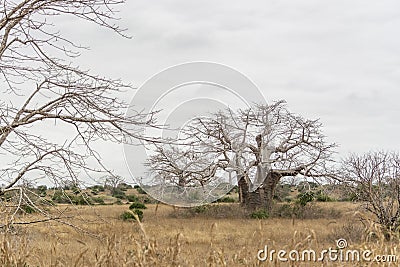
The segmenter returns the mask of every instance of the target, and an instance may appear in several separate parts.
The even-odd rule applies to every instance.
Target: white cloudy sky
[[[210,61],[225,64],[242,72],[256,83],[268,101],[286,99],[290,109],[308,118],[320,118],[325,126],[325,133],[331,140],[340,144],[339,153],[343,156],[352,151],[359,152],[375,149],[398,149],[400,127],[398,123],[400,91],[400,1],[344,0],[306,0],[298,1],[278,0],[256,1],[179,1],[175,0],[161,1],[140,1],[128,0],[120,14],[122,27],[127,27],[132,39],[125,39],[91,25],[75,24],[69,20],[65,33],[82,44],[91,46],[91,51],[84,52],[80,60],[81,64],[95,72],[114,77],[120,77],[138,87],[154,74],[172,65],[190,61]],[[121,169],[122,174],[127,173],[123,163],[122,148],[104,158],[115,169]],[[121,149],[121,157],[115,156]]]

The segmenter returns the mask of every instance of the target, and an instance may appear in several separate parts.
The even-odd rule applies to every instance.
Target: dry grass
[[[387,243],[380,238],[377,230],[374,225],[365,225],[360,223],[354,204],[348,203],[324,203],[319,205],[325,210],[336,208],[342,211],[340,218],[307,219],[303,220],[275,218],[264,220],[256,220],[224,215],[211,217],[207,214],[198,214],[191,216],[182,216],[182,210],[175,210],[168,206],[160,205],[157,210],[155,205],[151,205],[145,210],[143,223],[120,221],[117,216],[127,209],[128,205],[68,208],[64,214],[78,215],[72,221],[79,229],[58,223],[49,223],[37,224],[26,227],[16,227],[13,233],[2,233],[0,262],[0,266],[258,266],[264,264],[257,259],[257,252],[266,245],[277,250],[306,249],[312,248],[316,251],[334,247],[336,238],[346,238],[351,248],[367,248],[373,250],[375,254],[398,254],[398,242]],[[357,263],[340,264],[331,262],[319,263],[302,262],[289,264],[275,261],[271,266],[357,266]],[[238,206],[225,204],[229,212],[241,212]],[[383,265],[362,263],[358,266],[398,266],[398,263]],[[365,231],[365,227],[376,232],[374,239]],[[96,237],[89,235],[83,231],[96,234]],[[221,203],[220,212],[226,210]]]

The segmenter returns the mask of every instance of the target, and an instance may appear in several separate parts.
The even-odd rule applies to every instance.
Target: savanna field
[[[237,203],[217,203],[202,208],[182,209],[160,204],[147,204],[141,224],[134,220],[121,220],[120,215],[129,209],[129,204],[115,205],[83,206],[61,205],[54,207],[66,218],[57,222],[44,222],[26,226],[18,225],[1,233],[1,256],[0,261],[2,266],[400,266],[395,262],[387,263],[369,262],[335,262],[326,260],[322,262],[298,261],[279,262],[275,254],[274,260],[259,261],[256,254],[267,245],[269,249],[289,251],[295,249],[299,251],[311,249],[318,253],[324,249],[335,248],[337,239],[344,238],[348,244],[347,249],[370,249],[374,255],[399,255],[399,241],[387,241],[379,234],[379,230],[359,209],[359,204],[348,202],[328,202],[311,204],[303,219],[295,218],[279,217],[279,209],[272,218],[260,219],[250,218]],[[36,214],[23,214],[19,219],[26,221],[35,219]]]

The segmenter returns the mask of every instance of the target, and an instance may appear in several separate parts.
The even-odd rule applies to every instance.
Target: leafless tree
[[[6,0],[0,2],[0,76],[2,97],[0,101],[0,196],[14,195],[17,202],[13,205],[3,197],[1,202],[9,214],[15,214],[20,207],[21,202],[25,202],[39,210],[41,209],[27,197],[22,181],[45,177],[57,186],[68,180],[78,181],[83,175],[88,175],[93,172],[110,172],[103,164],[99,155],[92,144],[99,140],[117,142],[129,142],[137,138],[143,138],[135,126],[151,125],[153,116],[139,113],[125,117],[126,104],[117,98],[119,93],[131,87],[118,80],[97,76],[72,63],[82,48],[73,41],[64,37],[53,22],[59,17],[75,17],[83,22],[94,23],[125,37],[124,30],[115,24],[117,18],[115,7],[125,1],[119,0]],[[49,125],[57,125],[57,129],[65,134],[65,138],[54,138],[47,129]]]
[[[241,203],[251,208],[263,207],[270,211],[272,207],[274,192],[277,184],[282,177],[301,175],[311,177],[323,177],[327,172],[327,164],[332,160],[335,144],[327,142],[322,132],[322,124],[317,120],[308,120],[289,112],[283,100],[270,105],[257,105],[245,110],[236,110],[228,109],[209,116],[196,118],[182,130],[181,139],[177,141],[177,145],[171,145],[158,148],[153,156],[148,160],[148,168],[159,172],[159,177],[168,179],[168,184],[174,184],[183,185],[195,182],[199,185],[205,184],[220,171],[232,172],[236,174]]]
[[[156,152],[154,156],[147,163],[151,170],[163,175],[163,179],[167,180],[167,183],[177,185],[181,187],[203,185],[209,182],[213,177],[217,169],[221,164],[213,164],[210,160],[209,154],[204,154],[189,147],[189,148],[178,147],[172,144],[166,144],[164,145],[157,145]]]
[[[110,175],[108,176],[103,178],[104,180],[104,188],[110,188],[112,193],[114,194],[116,191],[119,185],[124,182],[124,178],[118,175]]]
[[[365,208],[374,215],[378,223],[383,226],[383,230],[385,234],[386,238],[390,238],[393,233],[399,230],[400,222],[400,158],[398,153],[381,151],[379,152],[371,152],[360,155],[353,154],[346,158],[343,163],[342,176],[343,183],[347,184],[347,188],[355,196],[356,200],[360,201],[365,204]]]

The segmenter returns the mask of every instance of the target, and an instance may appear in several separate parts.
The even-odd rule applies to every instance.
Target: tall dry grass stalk
[[[25,237],[14,236],[6,232],[2,237],[1,240],[0,266],[11,267],[11,266],[20,267],[27,266],[29,254],[28,248],[27,241]]]

